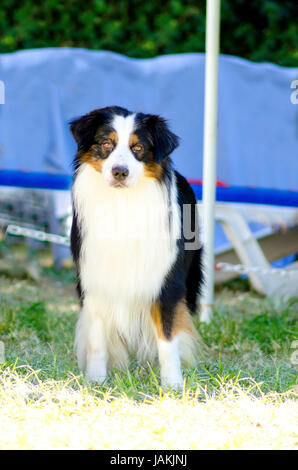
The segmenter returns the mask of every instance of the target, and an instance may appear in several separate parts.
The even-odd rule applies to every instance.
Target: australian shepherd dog
[[[71,131],[79,147],[74,162],[73,205],[73,221],[71,233],[71,247],[77,271],[77,287],[81,304],[81,310],[76,327],[75,346],[79,366],[90,382],[103,382],[112,367],[122,368],[126,366],[130,353],[134,353],[139,361],[151,361],[158,356],[162,386],[177,389],[183,386],[181,363],[194,364],[198,334],[192,321],[197,307],[197,298],[202,280],[201,249],[199,245],[196,200],[193,192],[186,179],[173,169],[170,156],[178,145],[178,137],[170,131],[165,120],[157,115],[131,112],[116,105],[95,110],[71,122]]]

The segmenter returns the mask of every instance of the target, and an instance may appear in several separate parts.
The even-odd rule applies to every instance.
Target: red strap
[[[203,180],[201,179],[188,179],[188,182],[191,184],[196,185],[201,185],[203,184]],[[226,183],[222,181],[217,179],[216,182],[216,186],[219,187],[227,187],[230,186]]]

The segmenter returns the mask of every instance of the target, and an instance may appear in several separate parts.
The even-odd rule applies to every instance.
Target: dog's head
[[[163,171],[163,163],[178,145],[178,137],[170,131],[164,119],[156,115],[133,113],[116,105],[95,110],[71,122],[71,131],[78,145],[78,151],[75,162],[76,168],[85,163],[91,165],[94,169],[102,174],[103,178],[108,185],[121,188],[135,186],[142,177],[151,177],[161,179]]]

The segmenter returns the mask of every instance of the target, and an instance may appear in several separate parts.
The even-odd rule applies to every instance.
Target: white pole
[[[201,305],[201,321],[208,322],[210,321],[213,309],[214,297],[214,211],[216,180],[216,148],[217,126],[217,105],[218,83],[218,65],[219,43],[220,7],[220,0],[207,0],[206,29],[205,81],[204,130],[203,165],[203,223],[202,238],[204,254],[203,260],[205,273],[205,283],[202,296]]]

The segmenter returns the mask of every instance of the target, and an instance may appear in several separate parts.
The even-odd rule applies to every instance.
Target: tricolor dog
[[[71,130],[79,148],[74,161],[73,206],[73,221],[71,235],[71,247],[77,270],[77,287],[81,304],[81,310],[76,328],[75,345],[79,366],[89,381],[103,382],[112,367],[122,368],[127,365],[129,353],[134,353],[139,361],[159,359],[162,386],[178,389],[183,385],[181,363],[194,363],[195,358],[197,333],[191,316],[196,313],[197,297],[202,281],[201,250],[198,240],[198,232],[195,196],[186,179],[173,169],[170,156],[178,145],[178,138],[169,129],[165,120],[156,115],[134,113],[117,106],[113,106],[95,110],[71,122]]]

